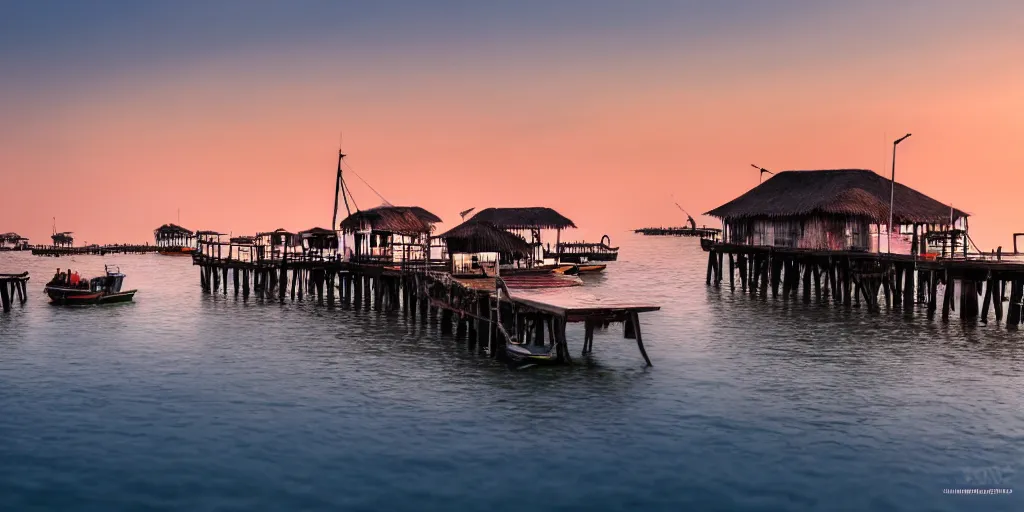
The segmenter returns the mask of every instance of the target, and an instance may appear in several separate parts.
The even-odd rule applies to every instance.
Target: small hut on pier
[[[348,259],[355,262],[377,264],[392,264],[397,262],[420,261],[429,260],[429,242],[436,223],[441,222],[439,217],[421,207],[385,206],[355,212],[341,222],[339,226],[343,233],[353,235],[353,245]]]
[[[197,251],[201,254],[212,257],[219,257],[218,252],[219,248],[223,245],[220,238],[225,234],[209,230],[201,230],[194,233],[197,246]]]
[[[451,265],[452,275],[485,275],[494,276],[494,265],[510,265],[515,261],[528,257],[531,251],[530,244],[520,236],[498,228],[489,222],[469,220],[438,236],[444,241]]]
[[[0,234],[0,250],[28,250],[28,239],[19,235],[19,234],[12,232]]]
[[[54,233],[51,237],[54,247],[72,247],[74,239],[71,232],[60,232],[58,233]]]
[[[322,260],[331,260],[336,259],[338,247],[338,236],[336,232],[331,230],[319,227],[315,227],[310,229],[298,232],[296,235],[300,241],[303,257],[311,259]]]
[[[937,233],[952,234],[951,252],[955,252],[958,239],[962,245],[966,240],[967,214],[900,183],[892,189],[890,180],[869,170],[781,171],[740,197],[705,213],[723,220],[724,242],[734,244],[839,251],[880,251],[888,249],[895,253],[922,253],[930,250],[923,241],[934,240]],[[881,233],[888,233],[890,190],[893,195],[893,239],[891,247]]]
[[[175,224],[165,224],[154,230],[154,236],[157,247],[174,248],[179,248],[192,247],[195,238],[195,234],[191,230]]]
[[[295,233],[290,232],[281,228],[274,230],[275,231],[259,233],[257,234],[258,242],[258,246],[267,248],[270,251],[265,256],[271,259],[280,260],[286,255],[290,256],[294,253],[298,253],[302,245],[302,239]]]
[[[556,247],[560,246],[562,229],[577,228],[573,222],[553,209],[545,207],[516,207],[514,208],[489,208],[482,210],[472,217],[471,220],[488,223],[497,228],[505,230],[522,237],[530,244],[531,250],[528,256],[528,266],[532,266],[537,262],[543,261],[544,256],[541,238],[541,229],[552,229],[556,231]]]

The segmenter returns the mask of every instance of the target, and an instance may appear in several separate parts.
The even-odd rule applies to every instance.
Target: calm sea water
[[[597,333],[592,356],[581,361],[582,328],[569,326],[570,345],[579,365],[514,371],[472,351],[435,328],[372,312],[202,294],[191,260],[154,255],[60,258],[0,253],[0,272],[31,270],[30,303],[0,318],[0,510],[674,510],[1024,510],[1024,335],[992,327],[974,327],[761,299],[703,285],[706,258],[694,239],[620,237],[623,260],[573,293],[655,302],[664,309],[643,316],[644,338],[655,367],[646,369],[633,341],[622,339],[621,328]],[[134,304],[65,310],[47,304],[41,288],[58,265],[96,274],[113,261],[128,275],[127,286],[140,289]],[[945,488],[1011,488],[1016,495],[949,496]]]

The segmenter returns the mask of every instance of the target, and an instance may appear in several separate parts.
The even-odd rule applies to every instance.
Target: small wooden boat
[[[576,265],[560,265],[553,269],[553,272],[560,274],[571,275],[595,273],[603,272],[607,268],[607,264],[580,264]]]
[[[67,273],[59,273],[43,288],[54,305],[89,305],[115,303],[132,301],[133,297],[137,290],[121,291],[124,276],[117,268],[113,271],[105,265],[105,276],[90,279],[78,278],[77,273],[72,274],[69,268]]]
[[[160,255],[169,256],[191,256],[195,249],[191,247],[182,247],[178,248],[168,248],[157,251]]]
[[[506,353],[510,360],[517,363],[552,364],[557,362],[557,351],[555,345],[539,346],[510,341],[506,343]]]

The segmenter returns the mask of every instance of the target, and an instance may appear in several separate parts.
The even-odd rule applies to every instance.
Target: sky
[[[454,227],[460,210],[493,206],[550,206],[574,220],[579,229],[563,238],[597,238],[648,225],[681,225],[685,219],[674,201],[710,227],[719,221],[699,215],[741,194],[759,182],[751,163],[773,170],[863,168],[890,175],[893,139],[913,132],[898,148],[896,180],[970,213],[971,236],[982,250],[1012,246],[1011,233],[1024,231],[1024,6],[1020,1],[603,1],[247,1],[0,1],[0,232],[13,231],[45,244],[52,229],[76,232],[76,243],[151,242],[153,229],[166,222],[239,234],[330,225],[338,145],[347,153],[346,178],[361,209],[383,202],[368,184],[393,205],[422,205]]]

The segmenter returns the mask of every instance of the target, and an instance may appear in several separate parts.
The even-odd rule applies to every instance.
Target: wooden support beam
[[[915,273],[909,265],[905,270],[904,275],[903,296],[902,301],[904,312],[909,314],[913,312],[914,306],[914,277]]]
[[[994,280],[990,277],[985,281],[983,305],[982,306],[980,319],[982,323],[987,323],[991,301],[994,289]]]
[[[944,296],[943,301],[942,322],[949,322],[949,315],[952,304],[955,285],[954,280],[947,277],[945,284]]]
[[[638,313],[634,311],[630,315],[631,322],[634,326],[637,344],[639,350],[645,361],[647,366],[649,367],[653,366],[643,344],[642,333],[639,320]]]

